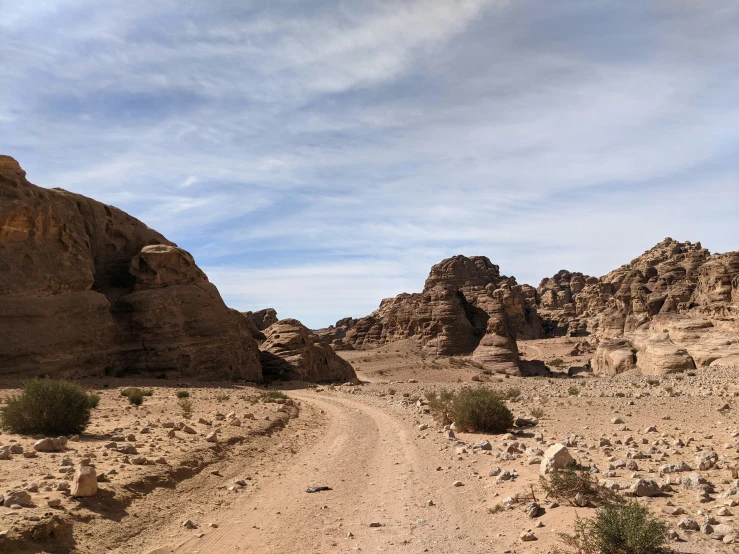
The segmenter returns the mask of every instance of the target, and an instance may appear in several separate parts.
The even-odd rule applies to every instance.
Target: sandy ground
[[[414,343],[400,343],[372,351],[340,353],[356,366],[366,385],[284,389],[296,405],[295,417],[269,435],[226,429],[243,439],[231,445],[208,446],[203,440],[206,424],[189,441],[167,448],[168,466],[143,466],[144,470],[168,471],[168,479],[134,475],[140,466],[94,462],[104,471],[112,465],[123,472],[107,485],[126,506],[114,512],[95,507],[94,499],[79,501],[65,497],[57,514],[72,521],[73,545],[54,551],[55,540],[28,546],[30,552],[55,552],[138,554],[250,552],[340,552],[533,553],[550,552],[559,544],[557,533],[570,531],[575,517],[591,517],[596,510],[565,505],[550,509],[538,484],[539,466],[528,464],[538,447],[569,440],[571,454],[583,464],[596,464],[598,479],[628,486],[640,479],[673,480],[672,491],[642,501],[674,527],[688,515],[700,523],[707,514],[721,523],[739,527],[734,514],[739,512],[739,495],[725,494],[738,485],[730,469],[738,461],[736,395],[739,391],[739,369],[715,368],[656,379],[627,375],[616,378],[566,377],[567,366],[580,364],[583,357],[571,356],[572,338],[556,342],[522,341],[524,357],[564,361],[552,377],[506,378],[482,373],[469,359],[424,357]],[[516,416],[538,408],[544,411],[538,425],[509,436],[458,434],[454,441],[415,402],[430,389],[488,386],[501,390],[520,389],[520,398],[508,404]],[[278,406],[243,400],[258,391],[232,391],[225,407],[215,402],[216,389],[196,390],[198,405],[192,418],[214,418],[216,412],[252,410],[261,425]],[[696,456],[712,450],[720,457],[717,466],[699,473],[717,488],[708,502],[699,502],[695,492],[676,482],[686,474],[658,475],[658,467],[683,461],[697,471]],[[669,544],[680,553],[734,552],[738,548],[698,532],[678,529],[681,540]],[[114,403],[106,423],[95,417],[96,433],[104,434],[116,427],[135,428],[129,413],[111,391],[102,404]],[[500,511],[505,499],[532,491],[546,512],[536,519],[528,519],[519,503]],[[20,509],[11,517],[7,508],[0,508],[0,531],[49,508]],[[169,399],[158,409],[156,389],[149,408],[149,418],[171,419]],[[49,469],[23,467],[28,461],[0,461],[27,472],[24,481]],[[173,477],[186,460],[198,460],[197,471]],[[515,478],[504,482],[489,474],[496,467],[514,472]],[[607,469],[621,460],[636,463],[637,469]],[[486,438],[493,450],[475,450],[472,444]],[[538,540],[524,543],[519,536],[530,528]],[[662,512],[672,504],[686,513],[675,516]],[[0,491],[16,484],[3,472]],[[309,494],[307,487],[328,485],[332,490]],[[514,442],[523,453],[506,454]],[[182,527],[185,520],[192,520],[193,528]],[[638,450],[645,458],[629,459]],[[601,439],[609,439],[611,446],[600,446]],[[233,486],[241,478],[247,486]],[[618,416],[624,424],[611,423]]]

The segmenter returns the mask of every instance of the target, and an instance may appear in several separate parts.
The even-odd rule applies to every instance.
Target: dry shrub
[[[60,379],[33,379],[22,384],[20,395],[7,397],[0,411],[0,427],[13,433],[26,434],[64,435],[81,433],[89,424],[92,409],[99,403],[100,397],[96,394],[90,394],[76,383]]]

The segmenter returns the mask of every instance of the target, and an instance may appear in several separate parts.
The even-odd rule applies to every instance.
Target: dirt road
[[[154,551],[161,552],[219,554],[226,552],[282,553],[307,552],[319,553],[352,550],[397,552],[475,552],[489,551],[488,533],[475,524],[470,505],[464,487],[452,487],[453,479],[446,468],[437,470],[439,445],[418,436],[419,432],[410,421],[351,397],[324,396],[311,392],[297,392],[290,395],[325,411],[328,423],[321,439],[296,455],[277,462],[283,466],[280,474],[261,484],[260,490],[229,508],[227,519],[200,538],[193,537],[178,546]],[[329,486],[334,490],[308,494],[306,488],[318,485]],[[466,533],[471,529],[479,536],[473,538]]]

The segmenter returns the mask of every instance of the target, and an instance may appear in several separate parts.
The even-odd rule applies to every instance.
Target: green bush
[[[88,394],[88,403],[91,409],[94,409],[98,407],[101,398],[100,395],[90,392]]]
[[[177,391],[176,395],[178,399],[189,398],[190,394],[188,391],[182,390],[181,391]]]
[[[575,549],[578,554],[659,554],[666,551],[663,547],[667,540],[668,525],[652,514],[647,507],[633,500],[605,504],[598,509],[594,518],[590,519],[576,518],[574,535],[561,534],[560,538],[566,545]]]
[[[143,392],[143,396],[149,396],[147,397],[153,396],[153,389],[143,389],[142,394]]]
[[[476,389],[464,388],[455,395],[453,402],[453,420],[457,428],[462,431],[485,433],[504,433],[513,426],[513,415],[499,395],[491,389],[481,387]]]
[[[144,392],[140,389],[132,389],[127,396],[128,400],[130,404],[138,406],[142,404],[144,400]]]
[[[91,411],[99,402],[99,395],[89,394],[80,386],[74,382],[58,379],[33,379],[22,384],[20,395],[7,397],[4,404],[0,409],[0,427],[13,433],[26,434],[64,435],[81,433],[89,425]]]

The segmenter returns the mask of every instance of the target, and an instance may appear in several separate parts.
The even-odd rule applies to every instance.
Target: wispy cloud
[[[383,296],[420,288],[430,264],[457,253],[488,255],[505,272],[532,284],[563,267],[599,275],[625,262],[665,236],[693,240],[719,251],[739,248],[735,206],[739,200],[739,99],[739,5],[724,0],[631,2],[457,0],[386,2],[291,1],[182,3],[171,0],[133,0],[127,3],[60,0],[52,2],[0,3],[0,52],[4,73],[0,96],[0,151],[17,156],[35,183],[78,191],[127,210],[191,251],[232,304],[246,310],[271,305],[316,327],[372,310]]]

